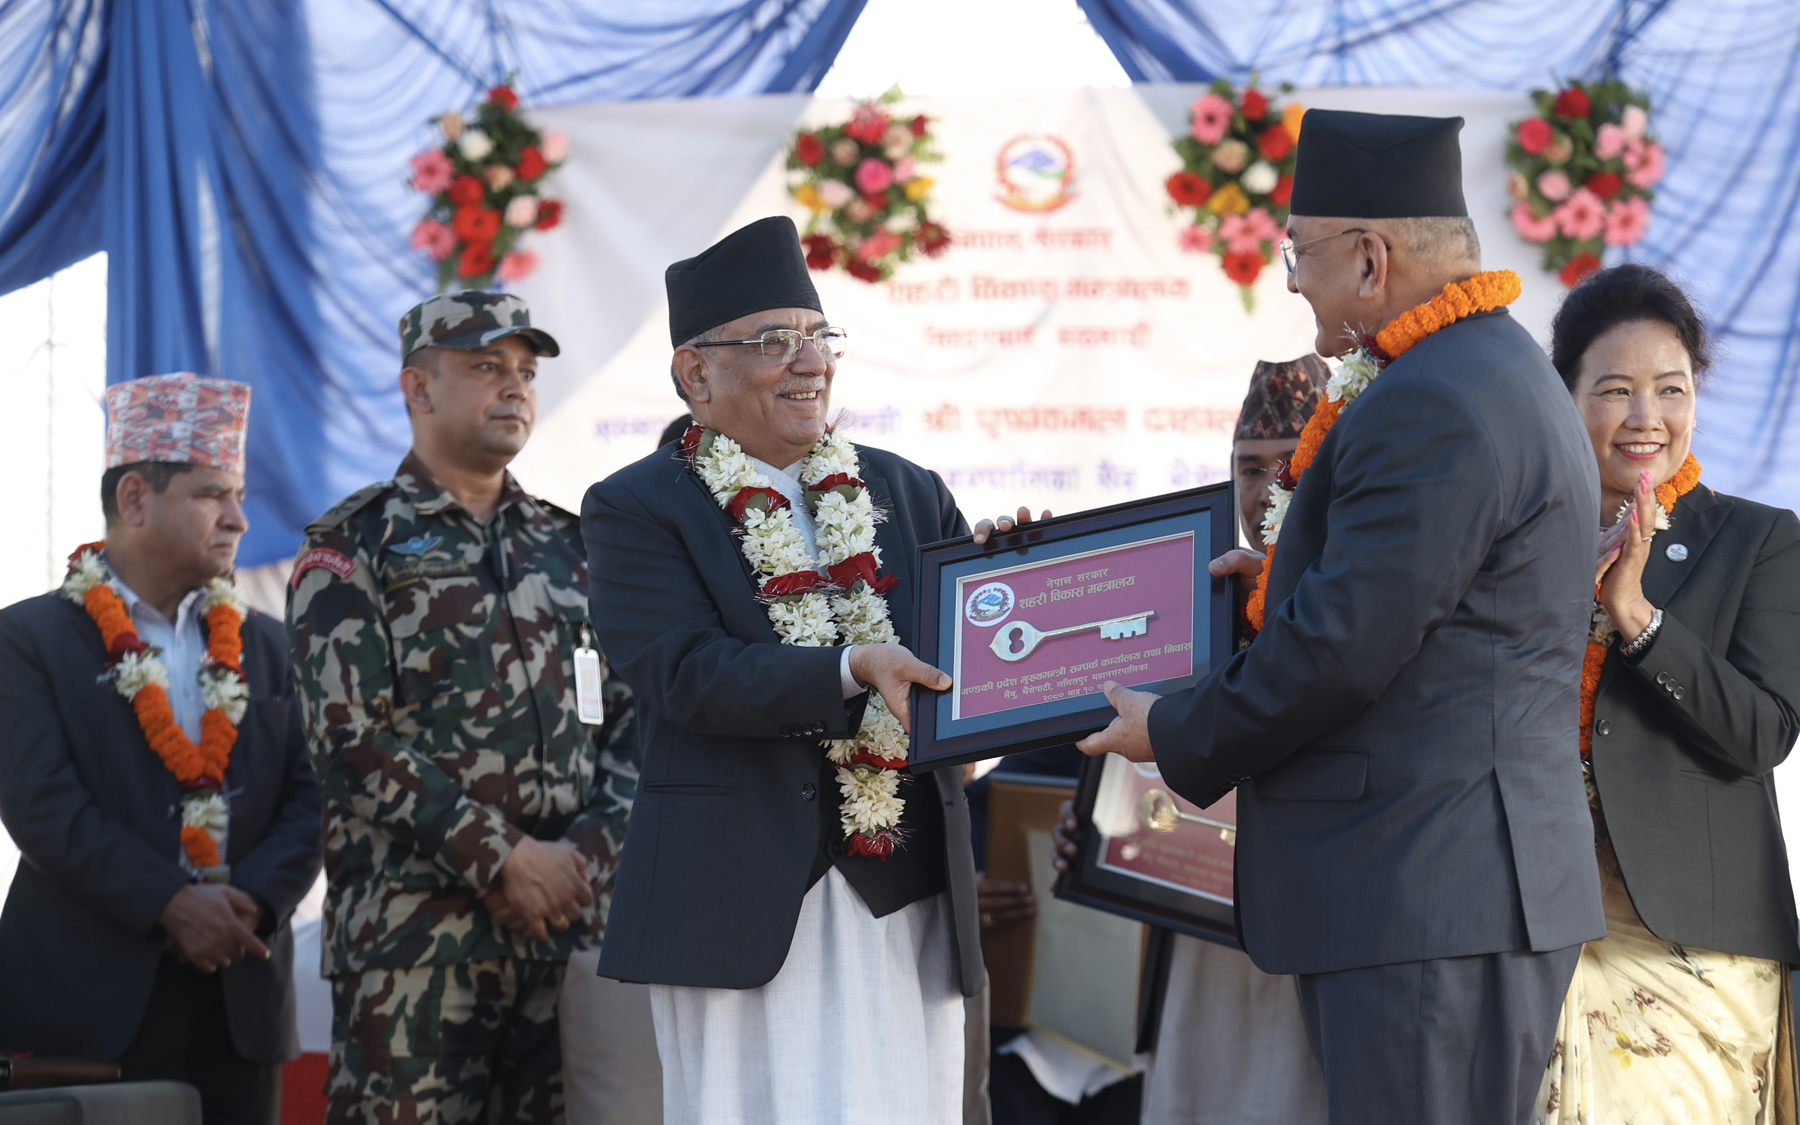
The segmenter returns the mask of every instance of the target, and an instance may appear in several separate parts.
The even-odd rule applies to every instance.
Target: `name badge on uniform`
[[[600,725],[604,722],[601,664],[599,653],[592,646],[592,638],[588,627],[584,624],[582,631],[584,644],[574,650],[574,667],[578,718],[583,724]]]

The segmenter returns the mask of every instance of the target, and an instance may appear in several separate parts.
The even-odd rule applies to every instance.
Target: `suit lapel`
[[[885,478],[868,476],[863,478],[876,508],[887,513],[887,518],[877,525],[875,540],[882,558],[882,572],[896,577],[899,584],[887,593],[890,619],[901,642],[910,647],[914,615],[913,593],[910,569],[911,553]]]
[[[1697,568],[1701,558],[1726,521],[1733,507],[1731,502],[1701,485],[1679,500],[1671,516],[1671,527],[1666,531],[1658,534],[1651,545],[1652,553],[1645,566],[1642,582],[1645,597],[1655,606],[1666,607],[1684,582]],[[1685,548],[1685,559],[1671,559],[1669,552],[1677,547]]]

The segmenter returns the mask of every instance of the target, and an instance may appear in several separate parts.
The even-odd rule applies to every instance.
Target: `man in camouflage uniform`
[[[401,378],[415,440],[394,479],[364,488],[311,524],[289,588],[288,627],[316,770],[326,794],[324,973],[333,980],[333,1041],[328,1088],[331,1122],[562,1121],[563,1098],[556,1000],[569,955],[598,945],[617,848],[635,787],[629,690],[607,677],[605,723],[591,727],[579,721],[574,653],[595,643],[587,619],[587,570],[576,517],[525,494],[506,469],[532,430],[536,363],[559,350],[513,295],[466,292],[427,300],[401,320]]]

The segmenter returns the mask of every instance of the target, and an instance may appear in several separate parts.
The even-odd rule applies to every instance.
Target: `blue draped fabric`
[[[1651,95],[1653,129],[1668,151],[1668,172],[1653,206],[1653,221],[1644,242],[1611,258],[1631,257],[1669,268],[1701,303],[1725,347],[1703,398],[1695,451],[1713,488],[1800,508],[1800,173],[1800,5],[1790,0],[1332,0],[1078,0],[1134,82],[1199,82],[1225,76],[1241,84],[1255,68],[1266,82],[1523,90],[1553,86],[1558,77],[1595,77],[1610,71]]]
[[[444,109],[471,106],[486,88],[512,76],[528,106],[661,97],[810,91],[827,71],[866,0],[180,0],[0,0],[0,293],[26,285],[101,249],[109,253],[108,382],[174,370],[196,370],[252,383],[249,532],[239,561],[253,566],[292,554],[305,523],[349,491],[392,472],[410,437],[395,384],[398,317],[434,284],[428,262],[406,244],[421,201],[405,184],[404,158],[433,141],[429,120]]]

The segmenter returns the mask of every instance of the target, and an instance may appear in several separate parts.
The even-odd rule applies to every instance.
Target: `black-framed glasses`
[[[1297,250],[1302,247],[1343,236],[1352,233],[1368,233],[1367,228],[1349,228],[1334,234],[1322,236],[1299,243],[1295,243],[1290,239],[1282,239],[1278,244],[1287,271],[1291,274],[1297,267]]]
[[[811,340],[821,353],[835,360],[843,357],[847,349],[847,331],[839,327],[826,327],[809,335],[793,329],[778,329],[767,331],[756,339],[700,342],[693,345],[697,347],[758,345],[761,355],[772,358],[780,358],[782,363],[791,363],[798,355],[805,342]]]

